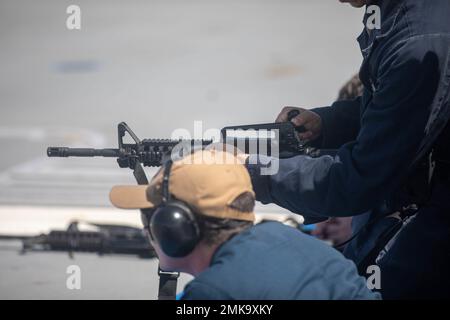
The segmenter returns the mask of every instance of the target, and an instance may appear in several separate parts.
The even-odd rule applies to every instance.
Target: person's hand
[[[291,119],[291,122],[297,127],[303,126],[306,131],[298,133],[299,139],[309,141],[317,139],[321,135],[322,127],[322,121],[320,116],[316,113],[302,108],[294,107],[284,107],[276,119],[276,122],[285,122],[289,121],[289,112],[296,110],[300,113]]]
[[[311,234],[322,240],[330,241],[334,245],[342,243],[350,238],[351,234],[351,225],[352,217],[339,217],[337,218],[331,218],[328,220],[317,224],[315,229],[314,229]]]

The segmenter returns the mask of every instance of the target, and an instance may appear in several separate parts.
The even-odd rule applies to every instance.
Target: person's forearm
[[[261,174],[261,170],[269,160],[265,159],[261,162],[256,163],[257,155],[249,156],[247,167],[251,177],[257,200],[265,204],[274,203],[291,211],[302,215],[307,218],[308,223],[321,221],[331,216],[349,216],[363,213],[369,210],[373,204],[383,196],[383,192],[367,192],[372,183],[379,185],[369,176],[362,175],[347,164],[352,162],[351,157],[353,145],[351,144],[340,149],[337,157],[325,156],[318,158],[313,158],[306,156],[299,156],[287,159],[271,159],[278,162],[278,173],[271,175]]]

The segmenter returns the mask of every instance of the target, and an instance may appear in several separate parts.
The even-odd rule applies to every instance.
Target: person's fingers
[[[350,238],[351,234],[350,232],[350,234],[344,230],[329,230],[328,234],[327,235],[329,240],[330,240],[334,243],[341,243],[345,241]]]
[[[340,224],[330,224],[328,227],[328,229],[330,234],[334,234],[341,231],[343,228],[344,227]]]
[[[320,222],[322,223],[317,223],[311,233],[312,234],[317,236],[322,234],[324,231],[326,227],[326,222]]]
[[[326,232],[314,232],[316,233],[311,233],[311,235],[316,237],[317,239],[324,240],[327,238]]]
[[[288,119],[291,117],[289,116],[291,111],[296,110],[301,114],[302,113],[306,110],[305,109],[298,107],[286,106],[286,108],[285,106],[277,117],[275,121],[276,122],[286,122],[293,119]]]
[[[288,120],[288,114],[291,110],[295,109],[295,107],[291,107],[288,106],[284,107],[277,117],[275,121],[276,122],[287,122]]]
[[[301,140],[307,140],[312,138],[314,134],[313,133],[312,131],[305,131],[307,132],[299,133],[298,135]]]
[[[328,226],[328,235],[330,239],[337,243],[343,242],[349,238],[350,238],[351,234],[351,225],[350,227],[351,218],[343,217],[345,218],[336,218],[335,221]]]
[[[306,113],[302,113],[297,116],[291,119],[291,121],[296,127],[303,126],[309,121],[309,118]]]
[[[312,235],[320,235],[322,232],[323,228],[316,225],[315,230],[314,228],[311,232]]]

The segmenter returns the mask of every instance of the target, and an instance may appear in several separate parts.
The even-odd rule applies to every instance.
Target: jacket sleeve
[[[358,97],[353,100],[336,101],[332,106],[312,109],[311,110],[318,114],[322,120],[322,132],[320,137],[310,145],[315,147],[327,149],[337,149],[347,142],[355,140],[360,128],[360,115],[361,97]]]
[[[252,155],[248,158],[247,165],[258,200],[264,203],[275,203],[293,212],[303,214],[307,219],[331,216],[349,216],[364,213],[386,198],[398,186],[424,135],[424,130],[429,114],[429,108],[433,100],[439,81],[439,66],[438,55],[429,48],[435,47],[430,38],[422,37],[409,40],[391,50],[380,63],[377,76],[378,86],[361,117],[361,128],[355,141],[347,143],[341,147],[335,157],[327,156],[312,158],[305,156],[298,156],[290,159],[272,160],[270,164],[278,169],[276,174],[264,175],[262,169],[269,159],[260,156]]]

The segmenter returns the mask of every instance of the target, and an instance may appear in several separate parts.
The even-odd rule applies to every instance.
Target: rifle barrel
[[[47,150],[47,155],[50,157],[120,157],[120,149],[105,149],[83,148],[79,148],[57,147],[49,147]]]

